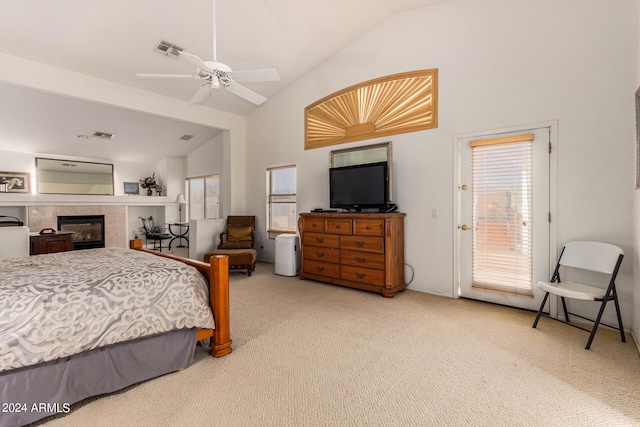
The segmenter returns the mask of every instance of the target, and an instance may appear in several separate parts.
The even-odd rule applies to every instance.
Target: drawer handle
[[[363,247],[365,243],[364,241],[356,241],[354,242],[356,246],[361,247]]]
[[[323,252],[316,252],[316,256],[319,257],[323,257],[325,253]]]
[[[318,225],[314,223],[313,222],[312,227],[316,227]]]
[[[359,263],[364,263],[366,260],[366,258],[362,257],[355,257],[355,260]]]
[[[369,226],[366,226],[366,230],[371,230],[371,226],[367,225]]]
[[[324,238],[322,238],[316,237],[316,241],[319,243],[322,243],[324,240]]]
[[[362,279],[367,275],[365,274],[359,273],[355,273],[356,277],[360,278],[358,279]]]
[[[324,267],[317,266],[315,267],[316,271],[321,272],[324,270]]]

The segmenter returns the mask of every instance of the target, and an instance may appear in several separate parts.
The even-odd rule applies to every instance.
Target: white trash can
[[[275,238],[275,274],[286,276],[295,276],[299,274],[300,266],[300,252],[299,239],[297,235],[281,234]]]

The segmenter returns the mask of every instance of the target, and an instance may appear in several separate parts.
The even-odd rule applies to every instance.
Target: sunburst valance
[[[437,127],[437,69],[430,69],[397,74],[371,80],[347,88],[330,95],[312,104],[305,108],[305,149],[309,149],[372,138],[433,128]]]

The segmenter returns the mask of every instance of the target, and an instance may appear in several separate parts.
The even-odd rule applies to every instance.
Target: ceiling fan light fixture
[[[220,87],[220,83],[219,79],[216,75],[212,75],[211,78],[211,87],[215,89],[219,88]]]

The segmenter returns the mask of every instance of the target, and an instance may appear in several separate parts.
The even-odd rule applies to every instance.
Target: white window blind
[[[187,193],[189,218],[194,220],[211,219],[219,219],[219,175],[212,175],[210,176],[187,178]]]
[[[532,225],[533,133],[511,137],[473,141],[470,144],[472,155],[472,216],[473,220],[472,271],[472,287],[524,296],[532,296]]]
[[[270,232],[295,232],[297,225],[296,192],[296,166],[285,166],[283,167],[271,168],[267,169],[267,231]]]

